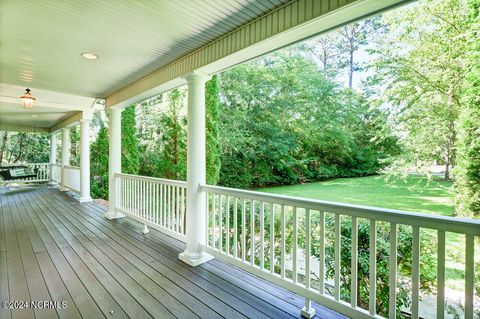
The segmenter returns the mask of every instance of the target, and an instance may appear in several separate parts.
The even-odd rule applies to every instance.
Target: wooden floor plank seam
[[[77,206],[76,209],[78,209]],[[229,317],[231,317],[230,314]],[[226,306],[227,306],[227,305],[226,304]]]
[[[265,315],[271,318],[281,318],[288,317],[292,317],[286,313],[284,313],[282,309],[273,308],[269,309],[271,310],[269,314],[268,307],[266,311],[264,308],[266,307],[257,307],[260,308],[263,312],[264,310],[264,315]],[[171,256],[172,261],[173,259],[178,266],[178,252]],[[82,210],[81,205],[78,205],[74,203],[72,205],[74,206],[76,210]],[[252,315],[252,312],[247,311],[245,313],[247,316]],[[255,298],[259,300],[257,301],[263,303],[264,301],[255,296]],[[257,317],[262,316],[258,312],[255,316]],[[99,220],[105,223],[109,222],[102,219]],[[181,264],[180,263],[181,267],[188,267],[188,266]],[[143,240],[146,239],[143,237],[139,237]],[[243,302],[237,300],[236,303]],[[109,225],[112,227],[116,227],[118,225],[114,226]],[[126,233],[124,234],[128,235],[132,234]],[[228,291],[225,292],[228,293]]]
[[[76,318],[153,318],[236,318],[282,319],[300,318],[300,310],[304,302],[303,298],[240,269],[215,259],[198,267],[192,267],[178,260],[178,254],[184,250],[185,244],[152,228],[148,235],[141,234],[143,224],[127,218],[109,221],[103,217],[107,209],[95,202],[81,203],[66,193],[47,186],[22,186],[11,188],[0,187],[0,298],[26,298],[54,300],[60,298],[69,299],[71,316],[67,316],[65,311],[57,309],[46,312],[35,311],[25,312],[0,310],[0,318]],[[314,303],[318,318],[339,319],[344,317],[329,309]],[[12,287],[13,282],[20,284]]]
[[[41,301],[45,295],[48,296],[48,300],[53,300],[46,285],[43,274],[41,272],[28,235],[27,227],[24,223],[21,217],[22,208],[16,201],[14,196],[12,200],[19,214],[13,218],[14,222],[15,231],[19,240],[20,253],[22,257],[22,264],[27,280],[27,284],[31,298],[36,301]],[[46,318],[46,319],[58,317],[57,309],[51,309],[35,309],[34,314],[36,319]],[[37,262],[32,262],[34,260]]]
[[[277,310],[279,309],[273,309],[273,314],[271,314],[269,315],[268,313],[269,312],[264,309],[261,310],[268,312],[265,314],[269,317],[278,318],[282,318],[286,316],[288,314],[281,312],[283,313],[279,313],[277,312],[277,315],[275,315],[275,311],[279,311]],[[175,253],[171,252],[173,255],[170,256],[170,259],[174,260],[177,264],[178,262],[178,252]],[[189,266],[183,265],[180,266],[183,267],[187,267]],[[263,300],[259,300],[259,302],[264,302]],[[142,237],[141,237],[139,238],[146,239]],[[258,299],[259,298],[255,296],[255,298],[256,298]],[[228,293],[228,291],[224,291],[227,293]],[[246,314],[248,315],[249,313],[247,312]],[[137,235],[140,236],[142,235]],[[195,268],[198,269],[200,268]],[[258,313],[257,316],[258,318]],[[260,306],[259,308],[261,308]],[[289,317],[291,317],[290,315]],[[237,302],[238,304],[238,301]]]
[[[54,210],[50,211],[59,222],[63,225],[79,240],[82,245],[88,249],[87,245],[89,245],[91,250],[97,250],[98,253],[102,253],[114,263],[122,263],[122,269],[130,269],[130,271],[125,271],[135,280],[132,273],[136,273],[137,278],[136,280],[139,284],[142,283],[145,289],[155,290],[154,292],[150,291],[150,295],[155,299],[155,295],[163,295],[167,300],[164,301],[167,307],[169,306],[177,317],[195,317],[195,314],[189,312],[184,309],[178,309],[176,310],[172,308],[172,304],[177,301],[170,297],[169,293],[161,287],[157,285],[149,278],[137,270],[134,265],[130,263],[122,256],[118,254],[112,256],[113,251],[104,249],[98,239],[93,233],[89,232],[90,236],[86,236],[78,226],[65,219],[64,215]],[[159,303],[162,301],[157,299]],[[163,291],[158,291],[159,288]]]
[[[88,227],[81,224],[80,227],[87,227],[89,231],[92,231],[95,235],[99,236],[100,240],[116,251],[121,254],[123,251],[124,256],[131,254],[131,256],[135,256],[136,260],[135,265],[138,263],[142,265],[144,270],[146,266],[153,271],[158,273],[161,277],[161,278],[169,281],[168,284],[173,285],[173,289],[177,290],[181,287],[176,288],[176,283],[163,274],[152,268],[141,257],[137,257],[131,252],[118,242],[102,233],[101,231],[97,230],[97,232]],[[78,224],[72,221],[72,217],[79,222],[78,218],[81,216],[75,215],[71,212],[68,212],[69,208],[61,212],[67,217],[78,229]],[[188,305],[185,302],[184,305],[194,309],[197,307],[198,311],[199,301],[194,296],[189,294],[189,301],[194,304]],[[215,315],[216,314],[213,312],[203,314],[207,317],[215,318],[216,316],[221,319],[221,316]],[[181,292],[184,293],[189,293],[182,289]],[[148,269],[147,272],[143,271],[148,277]],[[119,245],[111,244],[113,243],[118,243]],[[181,302],[183,300],[177,299]],[[156,278],[154,275],[152,278]],[[69,214],[67,216],[64,214]],[[122,251],[117,251],[119,249]],[[130,260],[131,258],[127,259]]]
[[[111,275],[95,257],[89,254],[88,255],[80,253],[78,249],[76,251],[74,248],[75,253],[80,257],[81,256],[84,261],[90,264],[86,266],[93,272],[95,271],[100,271],[101,276],[96,276],[97,278],[103,285],[105,287],[106,278],[109,278],[108,282],[113,288],[109,289],[110,293],[114,290],[116,297],[120,299],[119,303],[123,305],[123,309],[128,313],[130,317],[135,316],[139,318],[151,318],[152,316],[148,314],[141,303],[138,302],[132,303],[132,300],[135,300],[131,294],[118,283],[115,277],[107,277]],[[46,229],[46,225],[48,222],[45,218],[41,219],[39,217],[39,221]],[[45,205],[38,205],[38,206],[44,215],[44,210],[49,208]],[[58,232],[58,228],[50,227],[50,231],[54,232]],[[63,248],[70,248],[70,245]],[[126,299],[125,295],[129,295]]]

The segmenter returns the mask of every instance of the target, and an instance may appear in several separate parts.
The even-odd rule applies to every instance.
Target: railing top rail
[[[40,162],[42,163],[12,163],[4,164],[0,164],[0,167],[18,166],[21,165],[48,165],[51,163]]]
[[[160,183],[167,184],[173,186],[186,187],[187,183],[184,181],[173,180],[167,179],[150,177],[144,176],[136,175],[121,173],[116,173],[115,176],[118,177],[130,179],[139,180],[156,183]]]
[[[344,215],[377,220],[382,221],[415,226],[465,234],[480,236],[480,221],[466,218],[458,218],[434,215],[390,209],[327,201],[310,199],[274,194],[209,185],[200,185],[201,189],[219,194],[235,196],[252,200],[267,202],[277,204],[341,214]]]
[[[68,165],[64,165],[64,168],[71,169],[80,170],[80,167],[76,166]]]

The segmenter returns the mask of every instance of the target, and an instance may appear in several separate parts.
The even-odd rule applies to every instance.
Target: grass
[[[358,178],[342,178],[313,183],[256,189],[257,191],[299,197],[370,206],[433,214],[433,215],[454,216],[453,183],[437,178],[430,180],[422,176],[410,176],[405,179],[388,179],[383,176],[371,176]],[[458,289],[463,283],[463,268],[465,236],[453,233],[447,233],[447,257],[446,266],[447,286]],[[463,261],[458,264],[458,260]]]
[[[370,177],[333,179],[321,182],[301,184],[297,185],[265,188],[257,189],[258,191],[300,197],[371,206],[403,210],[407,211],[428,213],[437,215],[454,216],[454,207],[452,186],[452,182],[435,179],[429,181],[427,178],[419,176],[409,176],[404,180],[396,179],[387,180],[384,176],[368,176]]]

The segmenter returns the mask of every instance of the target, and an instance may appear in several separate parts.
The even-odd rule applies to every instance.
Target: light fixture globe
[[[35,100],[36,100],[30,92],[30,90],[31,89],[27,88],[23,96],[20,97],[21,101],[22,104],[25,108],[30,109],[34,106]]]

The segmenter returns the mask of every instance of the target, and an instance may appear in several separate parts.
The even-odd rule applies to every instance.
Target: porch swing
[[[22,165],[19,165],[15,166],[0,166],[0,178],[4,181],[8,181],[23,180],[37,177],[38,170],[37,168],[31,169],[30,167]]]

